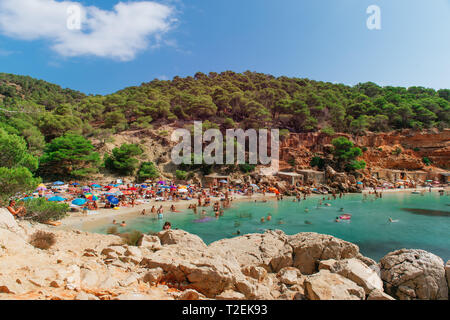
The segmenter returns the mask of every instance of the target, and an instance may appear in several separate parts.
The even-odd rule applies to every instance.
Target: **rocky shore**
[[[301,233],[294,235],[287,235],[278,230],[268,231],[263,234],[250,234],[230,239],[223,239],[207,246],[199,237],[180,230],[170,230],[142,236],[137,246],[126,245],[120,236],[94,234],[73,230],[60,230],[47,226],[22,222],[17,223],[7,211],[0,209],[0,299],[106,300],[171,299],[193,300],[204,299],[225,299],[338,300],[411,300],[416,299],[447,300],[450,284],[450,261],[445,265],[441,258],[422,250],[404,249],[389,253],[378,262],[362,255],[356,245],[331,236],[314,233]],[[30,244],[30,237],[39,230],[54,233],[56,242],[47,250],[39,249]]]

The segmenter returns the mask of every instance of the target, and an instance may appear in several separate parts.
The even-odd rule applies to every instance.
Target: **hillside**
[[[362,142],[367,135],[399,134],[407,128],[408,135],[435,130],[441,131],[450,127],[450,89],[437,90],[420,87],[381,87],[371,82],[350,86],[297,78],[279,77],[253,72],[236,73],[229,71],[223,73],[197,74],[193,77],[176,77],[170,81],[155,80],[136,87],[130,87],[109,95],[86,96],[82,93],[29,77],[0,73],[0,128],[9,135],[17,135],[23,138],[30,153],[42,162],[41,157],[54,139],[69,134],[81,135],[94,144],[91,149],[100,153],[99,157],[89,152],[79,159],[79,166],[93,166],[92,170],[74,170],[85,175],[100,171],[104,176],[109,174],[101,164],[103,154],[109,154],[124,143],[139,144],[142,152],[138,151],[138,162],[151,161],[159,165],[159,170],[174,173],[175,167],[169,164],[169,134],[174,128],[191,126],[193,120],[202,120],[205,128],[279,128],[283,137],[288,139],[288,133],[295,135],[322,134],[330,137],[342,135],[347,136],[359,147],[366,147]],[[444,142],[435,153],[436,167],[448,167],[448,149]],[[407,154],[419,168],[428,152],[424,149],[414,151],[414,146],[409,146]],[[378,153],[370,151],[362,157],[367,162],[381,162],[374,158]],[[305,157],[303,167],[308,165],[317,150],[309,149],[309,158]],[[52,171],[66,173],[67,167],[56,171],[54,162],[51,166]],[[49,170],[42,170],[39,165],[38,175],[47,175]],[[371,148],[380,148],[372,143]]]

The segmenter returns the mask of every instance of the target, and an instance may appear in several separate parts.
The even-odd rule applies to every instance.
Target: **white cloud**
[[[83,6],[80,2],[68,1],[42,0],[0,0],[0,32],[12,38],[24,40],[49,40],[52,49],[62,56],[71,57],[88,55],[127,61],[134,59],[137,53],[145,49],[158,46],[163,35],[172,28],[177,21],[174,17],[175,11],[172,7],[154,2],[147,1],[135,2],[120,2],[114,6],[113,10],[105,10],[92,6]],[[70,30],[67,25],[69,17],[68,8],[75,5],[81,9],[81,30]]]

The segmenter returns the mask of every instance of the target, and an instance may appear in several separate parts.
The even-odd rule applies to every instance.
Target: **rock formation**
[[[314,233],[301,233],[289,236],[278,230],[220,240],[207,246],[199,237],[180,230],[170,230],[143,236],[137,246],[126,245],[120,236],[93,234],[72,230],[62,230],[52,227],[9,220],[8,212],[1,212],[0,221],[9,221],[0,227],[0,299],[56,299],[103,300],[178,299],[187,300],[210,299],[233,300],[252,299],[313,300],[336,299],[379,300],[406,299],[446,299],[448,290],[443,262],[440,258],[421,250],[400,250],[389,254],[381,260],[379,266],[375,261],[360,254],[356,245],[331,236]],[[28,243],[29,236],[38,230],[54,233],[57,242],[47,250],[38,249]],[[12,225],[18,233],[9,231]]]

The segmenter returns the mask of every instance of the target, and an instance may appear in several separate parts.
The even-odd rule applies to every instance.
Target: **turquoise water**
[[[382,257],[391,251],[403,248],[413,248],[426,250],[435,254],[447,261],[450,257],[450,196],[441,196],[436,192],[430,193],[426,192],[424,196],[407,193],[384,193],[382,199],[374,199],[374,195],[368,195],[368,201],[360,194],[345,195],[342,199],[324,201],[332,205],[316,207],[321,197],[315,196],[299,202],[292,202],[292,198],[286,198],[282,201],[270,201],[266,203],[242,202],[234,204],[232,208],[225,210],[225,214],[218,219],[214,218],[212,208],[207,209],[207,216],[213,217],[210,221],[202,223],[193,222],[201,217],[189,210],[179,213],[164,213],[164,220],[157,220],[151,217],[141,217],[127,221],[128,226],[121,231],[139,230],[146,233],[150,231],[161,231],[164,221],[170,221],[173,228],[179,228],[198,235],[207,243],[221,239],[234,237],[233,233],[240,229],[241,234],[264,232],[265,229],[280,229],[289,234],[295,234],[299,232],[314,232],[328,234],[357,244],[363,254],[378,261]],[[343,213],[338,211],[343,206],[344,212],[352,214],[352,221],[335,223],[335,217]],[[436,210],[435,215],[424,215],[404,210],[404,208],[415,209]],[[270,212],[272,216],[272,220],[263,224],[260,217],[265,217]],[[105,233],[108,225],[92,231]],[[389,217],[399,221],[394,223],[388,222]],[[305,208],[309,208],[309,212],[305,212]],[[305,220],[311,223],[306,225]]]

